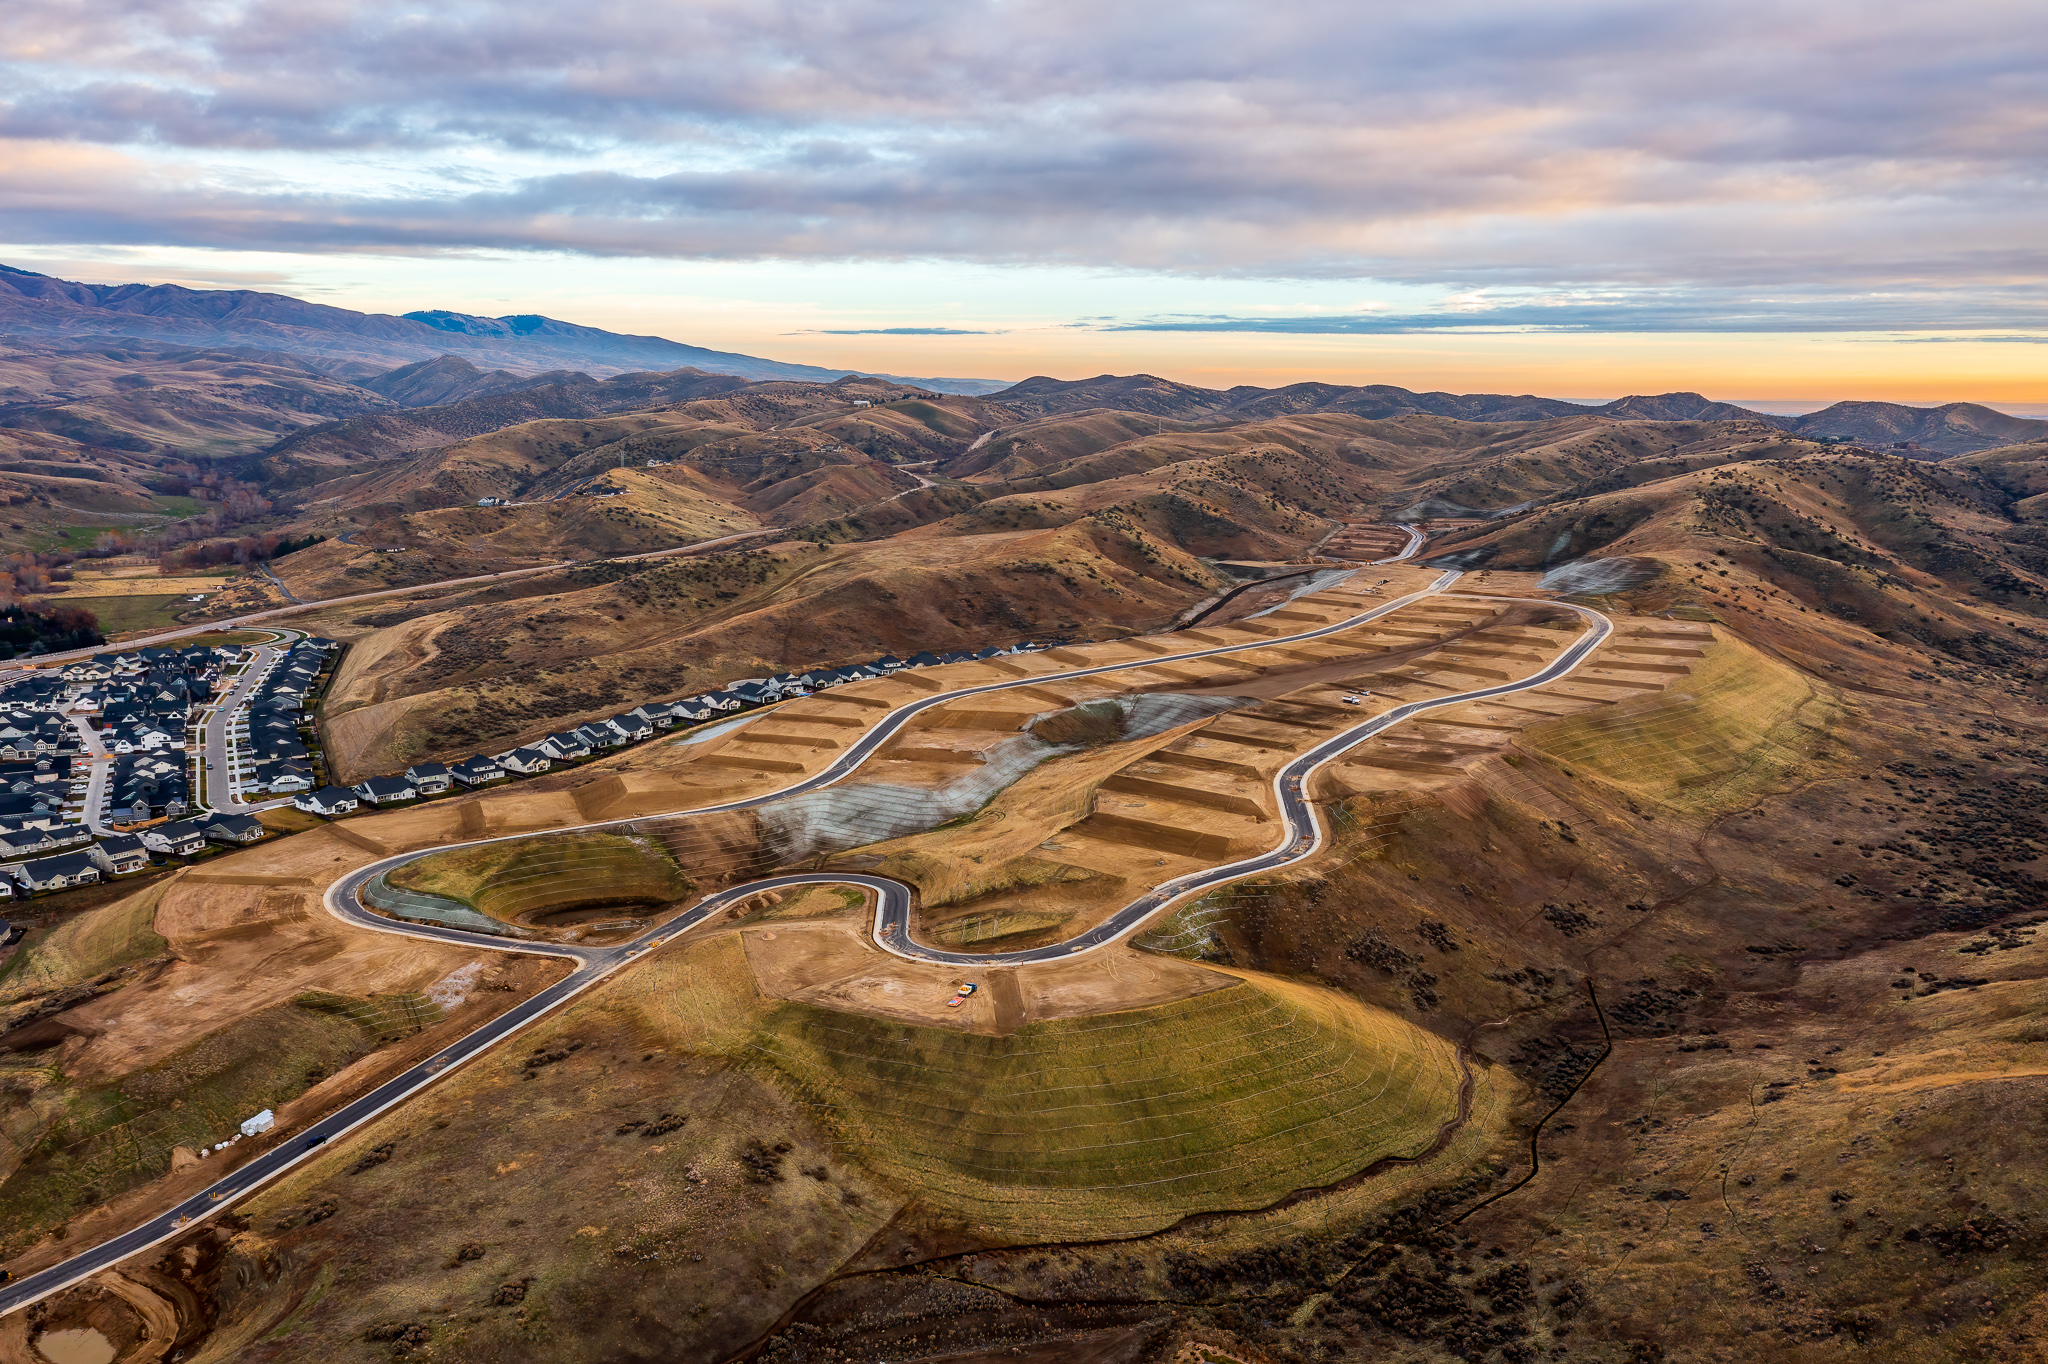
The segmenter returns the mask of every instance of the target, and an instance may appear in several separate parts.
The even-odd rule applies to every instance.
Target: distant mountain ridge
[[[831,382],[850,372],[693,347],[659,337],[619,334],[532,314],[487,317],[444,310],[418,310],[401,316],[372,314],[251,290],[196,290],[174,285],[89,285],[0,265],[0,335],[74,346],[138,341],[196,348],[250,347],[307,364],[403,407],[440,406],[537,387],[574,389],[626,375],[677,374],[686,388],[713,374],[751,381]],[[1491,422],[1524,422],[1590,415],[1616,420],[1757,422],[1790,433],[1882,446],[1915,445],[1930,458],[2048,439],[2048,421],[2013,417],[1979,405],[1958,402],[1929,408],[1851,400],[1797,418],[1767,414],[1687,392],[1630,396],[1597,406],[1531,395],[1422,393],[1391,385],[1344,385],[1309,382],[1271,388],[1208,389],[1142,374],[1061,381],[1040,375],[1012,385],[977,379],[876,376],[880,378],[999,401],[1027,419],[1096,407],[1189,421],[1243,421],[1329,411],[1379,420],[1415,413]]]
[[[195,290],[176,285],[90,285],[0,265],[0,334],[39,339],[121,336],[193,346],[250,345],[320,359],[339,377],[355,379],[442,355],[458,355],[481,366],[529,375],[564,369],[582,369],[600,378],[626,372],[691,368],[756,380],[831,381],[853,371],[787,363],[688,345],[658,337],[619,334],[535,315],[488,318],[435,309],[398,316],[365,313],[252,290]],[[1004,385],[991,379],[906,379],[945,392],[984,393]]]
[[[1976,404],[1953,403],[1931,408],[1851,400],[1796,417],[1768,414],[1686,392],[1627,396],[1599,406],[1528,395],[1421,393],[1390,385],[1349,386],[1307,382],[1274,389],[1242,386],[1226,390],[1208,389],[1142,374],[1063,381],[1040,375],[985,396],[1033,418],[1096,408],[1122,410],[1185,421],[1235,421],[1332,411],[1379,420],[1419,414],[1492,422],[1525,422],[1586,415],[1626,421],[1752,421],[1807,438],[1834,438],[1878,447],[1913,443],[1930,458],[2048,439],[2048,421],[2013,417]]]

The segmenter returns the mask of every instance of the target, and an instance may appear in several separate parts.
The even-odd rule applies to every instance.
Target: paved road
[[[269,645],[255,646],[253,661],[245,668],[230,691],[213,706],[203,727],[200,759],[204,770],[203,802],[207,808],[220,813],[246,814],[290,803],[285,797],[245,802],[234,785],[229,736],[235,721],[242,715],[253,693],[288,651],[290,640],[280,640],[284,648]],[[304,632],[285,630],[279,633],[300,639]]]
[[[1274,790],[1285,828],[1279,845],[1265,853],[1162,883],[1115,912],[1096,927],[1065,942],[1027,951],[979,954],[951,952],[917,943],[909,935],[909,897],[878,902],[874,932],[877,944],[898,956],[928,962],[988,967],[1054,960],[1103,947],[1127,936],[1174,904],[1249,875],[1276,870],[1315,856],[1326,842],[1325,832],[1305,794],[1308,780],[1317,770],[1365,740],[1425,711],[1542,686],[1569,674],[1613,631],[1610,619],[1586,608],[1567,606],[1589,620],[1588,628],[1554,661],[1535,674],[1517,681],[1401,705],[1339,733],[1286,764],[1274,777]]]
[[[0,1314],[12,1312],[178,1234],[315,1154],[326,1142],[372,1120],[647,952],[725,912],[735,903],[768,890],[810,884],[856,885],[875,892],[877,942],[900,957],[977,966],[1051,959],[1100,948],[1126,935],[1174,902],[1225,881],[1299,861],[1317,852],[1324,836],[1304,793],[1305,781],[1316,769],[1363,739],[1424,710],[1542,685],[1572,670],[1607,636],[1612,624],[1597,613],[1574,607],[1591,626],[1563,655],[1532,678],[1400,707],[1353,727],[1294,760],[1275,778],[1288,836],[1273,852],[1162,884],[1117,912],[1109,921],[1066,943],[1022,953],[978,955],[949,953],[913,942],[908,933],[911,889],[888,878],[842,873],[793,874],[759,879],[721,892],[628,942],[603,948],[523,942],[431,925],[395,922],[372,913],[359,900],[362,886],[377,875],[445,847],[397,855],[349,873],[328,887],[323,900],[329,912],[362,929],[492,950],[558,957],[576,963],[570,975],[339,1111],[287,1135],[252,1160],[150,1222],[47,1269],[0,1288]],[[1330,626],[1289,636],[1075,669],[942,692],[891,711],[824,771],[767,794],[678,814],[742,810],[842,780],[921,712],[962,697],[1168,662],[1310,640],[1345,631],[1440,592],[1462,575],[1449,570],[1427,587]],[[573,829],[617,828],[661,815],[596,822]],[[465,847],[530,837],[522,833],[450,846]],[[1412,529],[1410,544],[1396,559],[1412,557],[1424,539]]]
[[[81,739],[88,764],[88,783],[84,811],[84,821],[94,834],[104,836],[120,832],[104,822],[104,802],[113,759],[85,715],[67,712],[66,717]]]
[[[603,556],[584,560],[563,560],[532,567],[437,581],[307,601],[124,640],[119,643],[35,656],[36,667],[85,659],[103,653],[150,647],[204,633],[236,629],[315,609],[543,574],[592,563],[629,562],[661,558],[777,532],[780,528],[763,528],[635,554]]]

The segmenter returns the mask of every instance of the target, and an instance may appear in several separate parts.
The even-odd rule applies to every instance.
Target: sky
[[[1973,400],[2048,413],[2048,29],[2037,1],[1899,2],[1332,0],[1086,4],[1071,0],[693,0],[688,4],[178,0],[11,0],[0,34],[0,262],[77,279],[260,288],[370,311],[526,312],[781,359],[909,374],[1001,378],[1145,371],[1207,385],[1322,380],[1594,398],[1686,388],[1756,402]]]

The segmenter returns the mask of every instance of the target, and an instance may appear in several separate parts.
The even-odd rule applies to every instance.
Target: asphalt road
[[[988,967],[1054,960],[1100,948],[1125,937],[1172,905],[1242,877],[1279,869],[1317,855],[1327,838],[1305,794],[1308,780],[1317,770],[1365,740],[1425,711],[1542,686],[1568,674],[1608,637],[1614,627],[1607,617],[1581,607],[1567,606],[1589,620],[1588,628],[1556,660],[1527,678],[1495,686],[1404,704],[1349,728],[1289,762],[1275,776],[1274,787],[1285,830],[1279,845],[1266,853],[1162,883],[1115,912],[1097,926],[1067,941],[1036,949],[1005,953],[954,953],[916,943],[908,934],[909,897],[878,902],[875,926],[876,944],[898,956],[928,962]]]
[[[1611,633],[1612,623],[1598,613],[1572,606],[1590,625],[1565,653],[1530,678],[1399,707],[1352,727],[1290,762],[1274,779],[1287,832],[1281,845],[1264,854],[1165,883],[1129,903],[1100,925],[1064,943],[1027,952],[989,955],[949,953],[915,943],[908,935],[911,889],[887,878],[841,873],[794,874],[758,879],[719,893],[626,943],[603,947],[532,943],[386,919],[363,907],[359,897],[363,884],[383,872],[446,847],[400,854],[352,871],[328,887],[323,900],[329,912],[364,930],[442,941],[485,951],[514,951],[574,961],[571,974],[340,1110],[294,1132],[277,1134],[259,1155],[160,1216],[65,1261],[0,1288],[0,1315],[16,1310],[179,1234],[317,1153],[328,1142],[377,1117],[588,989],[645,953],[725,912],[737,902],[770,890],[809,884],[855,885],[875,892],[877,944],[897,955],[923,961],[980,967],[1061,958],[1116,942],[1173,903],[1219,884],[1314,856],[1325,837],[1303,790],[1313,771],[1361,741],[1423,711],[1543,685],[1571,671]],[[979,694],[1139,667],[1127,660],[938,693],[889,712],[827,769],[772,793],[682,813],[708,813],[749,808],[843,780],[917,715],[936,705]],[[1156,657],[1142,662],[1171,662],[1313,639],[1348,630],[1441,591],[1462,575],[1449,570],[1429,586],[1337,623],[1300,634]],[[614,828],[661,816],[642,816],[548,831]],[[1410,527],[1410,544],[1393,561],[1413,556],[1425,538]],[[446,846],[466,847],[532,836],[521,834]]]
[[[212,708],[202,730],[201,759],[204,770],[204,807],[224,814],[244,814],[287,804],[289,800],[281,798],[250,802],[243,801],[234,786],[229,749],[229,733],[236,719],[242,714],[257,687],[288,650],[267,645],[255,647],[255,657],[226,695]],[[297,636],[303,632],[285,631],[281,633]]]
[[[205,633],[242,628],[265,621],[327,607],[524,577],[593,563],[628,562],[660,558],[771,533],[779,528],[764,527],[750,531],[635,554],[608,555],[586,560],[564,560],[536,566],[462,578],[448,579],[296,603],[124,640],[119,643],[35,656],[35,667],[84,659],[106,652],[151,647]]]
[[[112,765],[111,756],[85,716],[68,712],[66,718],[80,737],[89,768],[83,820],[94,834],[104,836],[120,832],[104,822],[104,801]]]

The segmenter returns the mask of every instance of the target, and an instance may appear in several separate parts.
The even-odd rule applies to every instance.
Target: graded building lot
[[[1384,1156],[1413,1156],[1446,1142],[1428,1165],[1453,1178],[1502,1118],[1514,1088],[1503,1072],[1478,1062],[1472,1080],[1473,1119],[1459,1126],[1459,1070],[1450,1044],[1411,1023],[1333,995],[1256,976],[1218,986],[1219,973],[1118,950],[1090,963],[991,975],[985,989],[949,1018],[943,1002],[951,976],[921,1000],[920,977],[950,974],[898,960],[871,967],[859,959],[881,956],[845,926],[825,920],[746,930],[744,947],[757,1026],[746,1057],[773,1065],[776,1085],[833,1115],[841,1140],[881,1150],[863,1158],[887,1174],[890,1160],[955,1161],[945,1168],[904,1165],[890,1179],[944,1185],[922,1215],[978,1224],[1014,1238],[1064,1238],[1167,1225],[1189,1202],[1135,1182],[1114,1148],[1064,1145],[1033,1154],[1016,1123],[1038,1132],[1049,1125],[1034,1104],[1045,1087],[1018,1038],[1076,1057],[1087,1074],[1130,1072],[1108,1088],[1113,1097],[1159,1070],[1162,1047],[1125,1047],[1155,1034],[1181,1041],[1207,1017],[1187,1011],[1212,999],[1233,1046],[1269,1032],[1272,1048],[1239,1056],[1220,1043],[1203,1050],[1223,1071],[1191,1073],[1181,1091],[1137,1090],[1109,1101],[1144,1114],[1128,1135],[1203,1207],[1263,1207],[1297,1188],[1331,1184]],[[681,780],[771,718],[732,764],[712,764],[722,792],[736,773],[760,790],[792,779],[758,757],[803,752],[796,769],[816,769],[845,747],[832,716],[882,712],[896,701],[857,693],[793,703],[702,745],[661,744],[520,788],[348,822],[325,836],[362,853],[511,830],[524,820],[569,822],[696,783]],[[1155,880],[1169,857],[1213,862],[1203,829],[1189,825],[1181,808],[1217,814],[1256,800],[1235,790],[1237,772],[1196,763],[1193,781],[1136,770],[1161,749],[1221,729],[1248,750],[1253,772],[1362,717],[1358,709],[1294,696],[1350,680],[1318,676],[1261,701],[1253,713],[1057,761],[1098,769],[1090,779],[1048,785],[1036,799],[1071,826],[1098,821],[1104,858]],[[1553,651],[1541,631],[1501,624],[1497,603],[1473,602],[1392,617],[1375,654],[1346,653],[1347,641],[1261,647],[1259,641],[1355,612],[1358,601],[1313,593],[1269,629],[1233,628],[1216,642],[1247,642],[1219,673],[1241,679],[1327,668],[1334,658],[1370,667],[1399,652],[1406,677],[1423,691],[1441,676],[1440,693],[1474,685],[1472,678],[1533,671]],[[897,740],[906,764],[958,767],[930,753],[975,756],[970,733],[998,742],[1035,716],[1093,696],[1184,687],[1188,665],[1148,665],[1146,661],[1183,644],[1178,638],[1060,652],[1038,671],[1103,661],[1130,665],[1080,686],[1052,683],[1014,712],[991,708],[1014,692],[961,702],[964,723],[923,723]],[[1033,882],[1040,868],[1011,866],[1046,840],[1041,831],[1016,854],[987,862],[988,850],[956,858],[946,840],[998,834],[1005,844],[1044,812],[1016,805],[1018,830],[980,819],[931,835],[927,857],[960,865],[959,888],[971,899],[982,888],[964,863],[983,857],[984,883],[1067,884],[1068,874]],[[1272,1131],[1269,1111],[1231,1090],[1232,1078],[1254,1074],[1297,1111],[1328,1112],[1333,1094],[1385,1093],[1394,1099],[1369,1105],[1378,1125],[1339,1136],[1313,1128]],[[1635,654],[1616,654],[1604,692],[1639,696],[1681,674],[1628,669]],[[981,1093],[984,1107],[938,1115],[934,1094]],[[964,665],[939,685],[1015,676],[1004,669]],[[1129,1031],[1069,1037],[1060,1029],[1124,1018]],[[469,875],[468,894],[486,889],[496,865],[446,869]],[[935,1134],[956,1129],[973,1134],[956,1160]],[[1275,1182],[1242,1202],[1248,1166]],[[1185,846],[1162,847],[1149,828],[1176,827]],[[910,1084],[928,1071],[938,1088],[921,1096]],[[1165,1099],[1193,1094],[1209,1102],[1179,1109]],[[1062,861],[1088,881],[1108,871]],[[732,1012],[695,999],[700,1018]],[[1128,1121],[1121,1114],[1088,1119],[1096,1127]],[[913,696],[931,677],[900,679]],[[730,985],[729,963],[708,974]],[[887,1142],[874,1134],[900,1131],[912,1138]],[[1163,802],[1175,819],[1170,826],[1152,807]],[[1004,795],[1022,794],[1040,769]]]

